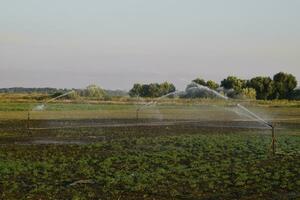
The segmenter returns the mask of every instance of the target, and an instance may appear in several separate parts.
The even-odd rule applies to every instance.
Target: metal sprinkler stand
[[[275,128],[274,124],[271,124],[270,126],[272,129],[272,154],[275,155],[275,141],[276,143],[275,134]]]
[[[266,121],[254,113],[250,111],[246,108],[240,104],[237,104],[237,108],[238,107],[248,113],[251,117],[252,118],[254,118],[258,120],[268,126],[272,129],[272,154],[275,155],[275,141],[276,143],[275,136],[275,127],[273,123],[270,123]]]
[[[30,111],[28,111],[27,116],[27,122],[26,126],[28,134],[29,135],[31,135],[30,128]]]
[[[272,150],[272,154],[275,155],[275,149],[276,151],[275,146],[275,141],[276,143],[275,134],[275,125],[272,123],[268,123],[267,125],[271,128],[272,132],[272,141],[271,146]]]
[[[139,120],[139,114],[140,108],[136,109],[136,120]]]

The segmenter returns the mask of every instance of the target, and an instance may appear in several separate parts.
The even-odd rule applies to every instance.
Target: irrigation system
[[[275,153],[275,128],[274,124],[271,123],[266,121],[254,113],[250,111],[250,110],[239,104],[237,104],[237,107],[241,108],[243,110],[249,114],[251,116],[256,119],[260,121],[265,125],[269,127],[272,131],[272,152],[274,156]]]
[[[273,123],[268,122],[259,116],[242,105],[240,104],[236,104],[236,107],[242,110],[247,113],[247,117],[248,117],[261,123],[270,129],[271,129],[272,133],[272,144],[271,142],[273,156],[275,153],[275,141],[276,143],[275,134],[275,127]],[[46,105],[47,104],[65,96],[66,96],[74,92],[74,90],[72,90],[56,97],[50,99],[39,105],[34,107],[33,109],[29,109],[28,111],[27,120],[27,125],[26,125],[28,132],[29,135],[31,135],[30,129],[30,112],[33,110],[44,110],[44,109]],[[159,102],[158,101],[162,99],[173,95],[186,93],[186,90],[185,92],[176,90],[167,94],[163,95],[155,100],[141,105],[141,106],[136,109],[136,120],[139,120],[139,112],[143,109],[150,106],[155,105]],[[228,97],[221,94],[216,91],[209,88],[205,86],[200,85],[194,82],[191,83],[196,85],[194,86],[193,86],[187,89],[187,90],[194,89],[199,89],[200,91],[204,91],[209,92],[216,97],[220,98],[224,100],[230,100]]]
[[[242,105],[240,104],[236,104],[237,108],[238,108],[246,112],[248,117],[261,123],[267,127],[272,130],[272,142],[271,144],[272,148],[272,152],[274,156],[275,152],[275,127],[273,123],[268,122],[259,116]],[[195,82],[191,82],[196,86],[193,86],[187,89],[188,90],[194,89],[198,89],[202,91],[206,91],[217,97],[227,101],[231,99],[226,96],[225,96],[214,90],[205,86],[198,84]],[[152,101],[148,103],[142,105],[136,109],[136,119],[139,120],[139,113],[143,108],[157,104],[157,102],[161,99],[165,98],[178,93],[182,93],[182,91],[173,91],[175,92],[171,92],[160,97],[154,101]]]
[[[157,104],[158,101],[164,98],[177,94],[182,93],[182,91],[175,90],[175,91],[168,93],[157,98],[156,101],[152,101],[142,105],[136,109],[136,118],[138,121],[139,117],[139,112],[146,107],[152,106],[156,104]]]
[[[45,106],[49,103],[55,101],[55,100],[63,97],[75,92],[76,91],[72,90],[71,91],[64,93],[56,97],[50,99],[41,104],[34,107],[35,108],[30,108],[28,109],[27,118],[27,122],[26,126],[28,133],[28,135],[31,135],[30,128],[30,112],[33,110],[37,110],[41,111],[44,110]]]

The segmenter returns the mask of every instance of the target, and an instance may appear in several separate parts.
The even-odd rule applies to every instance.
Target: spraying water
[[[200,89],[201,90],[207,91],[208,92],[212,94],[217,97],[221,98],[222,99],[228,100],[228,97],[223,95],[216,91],[209,88],[209,87],[198,84],[195,82],[191,82],[196,85],[196,87]]]
[[[265,121],[265,120],[254,113],[252,112],[248,109],[240,104],[235,105],[240,109],[246,112],[248,114],[244,115],[254,120],[258,121],[267,126],[270,128],[272,128],[272,126],[269,122]],[[191,83],[193,83],[200,89],[211,92],[213,94],[216,96],[226,100],[229,100],[229,98],[221,94],[216,91],[211,89],[206,86],[201,85],[194,82]]]
[[[67,92],[63,94],[53,98],[47,101],[46,100],[46,104],[56,100],[57,99],[61,98],[75,92],[74,90]]]
[[[180,93],[182,93],[182,91],[173,91],[175,92],[171,92],[162,96],[160,96],[160,97],[155,100],[157,101],[152,101],[145,104],[138,108],[138,110],[140,110],[145,107],[149,106],[156,105],[158,101],[169,96],[174,95]]]
[[[32,110],[35,111],[41,111],[45,109],[46,105],[47,104],[56,100],[57,99],[61,98],[75,92],[74,90],[67,92],[56,97],[50,99],[44,103],[40,105],[35,106]]]
[[[257,115],[245,107],[240,104],[236,104],[237,107],[245,112],[244,115],[249,118],[253,120],[257,121],[270,128],[273,126],[262,118]],[[210,93],[219,98],[226,100],[231,100],[226,96],[225,96],[210,88],[206,86],[201,85],[194,82],[191,82],[196,86],[193,86],[189,88],[186,89],[188,90],[199,89]],[[156,99],[156,101],[152,101],[143,105],[136,110],[137,114],[137,118],[138,118],[138,114],[140,110],[144,109],[144,108],[149,106],[156,105],[159,100],[166,97],[177,94],[182,94],[187,92],[178,91],[174,91],[164,95]],[[236,111],[235,112],[239,114],[241,112]]]
[[[168,93],[164,95],[163,95],[156,99],[156,101],[152,101],[145,104],[144,104],[138,108],[137,108],[136,113],[136,117],[138,120],[139,112],[140,111],[145,108],[151,106],[156,105],[158,101],[169,96],[171,96],[177,94],[182,93],[182,91],[176,91]]]
[[[35,106],[32,110],[35,111],[41,111],[45,109],[45,104],[43,104]]]
[[[250,116],[250,117],[259,121],[266,125],[270,128],[272,128],[272,125],[257,115],[249,110],[243,106],[239,104],[237,104],[237,107],[243,110],[249,114],[248,116]]]

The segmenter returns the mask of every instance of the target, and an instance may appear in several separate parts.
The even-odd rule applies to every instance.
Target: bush
[[[300,100],[300,89],[296,89],[294,90],[290,93],[288,98],[291,100]]]
[[[255,89],[251,88],[244,88],[239,91],[236,91],[232,89],[231,90],[227,90],[226,93],[228,97],[236,99],[256,99],[256,93]]]

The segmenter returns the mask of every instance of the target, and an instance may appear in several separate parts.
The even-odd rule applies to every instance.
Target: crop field
[[[140,105],[127,103],[115,104],[52,103],[42,110],[35,110],[36,103],[16,103],[0,102],[0,199],[300,199],[300,105],[295,105],[247,104],[247,107],[265,119],[276,124],[276,152],[273,156],[271,149],[271,130],[257,121],[248,118],[246,113],[237,110],[234,104],[225,105],[221,103],[177,104],[168,103],[151,106],[140,109]]]

